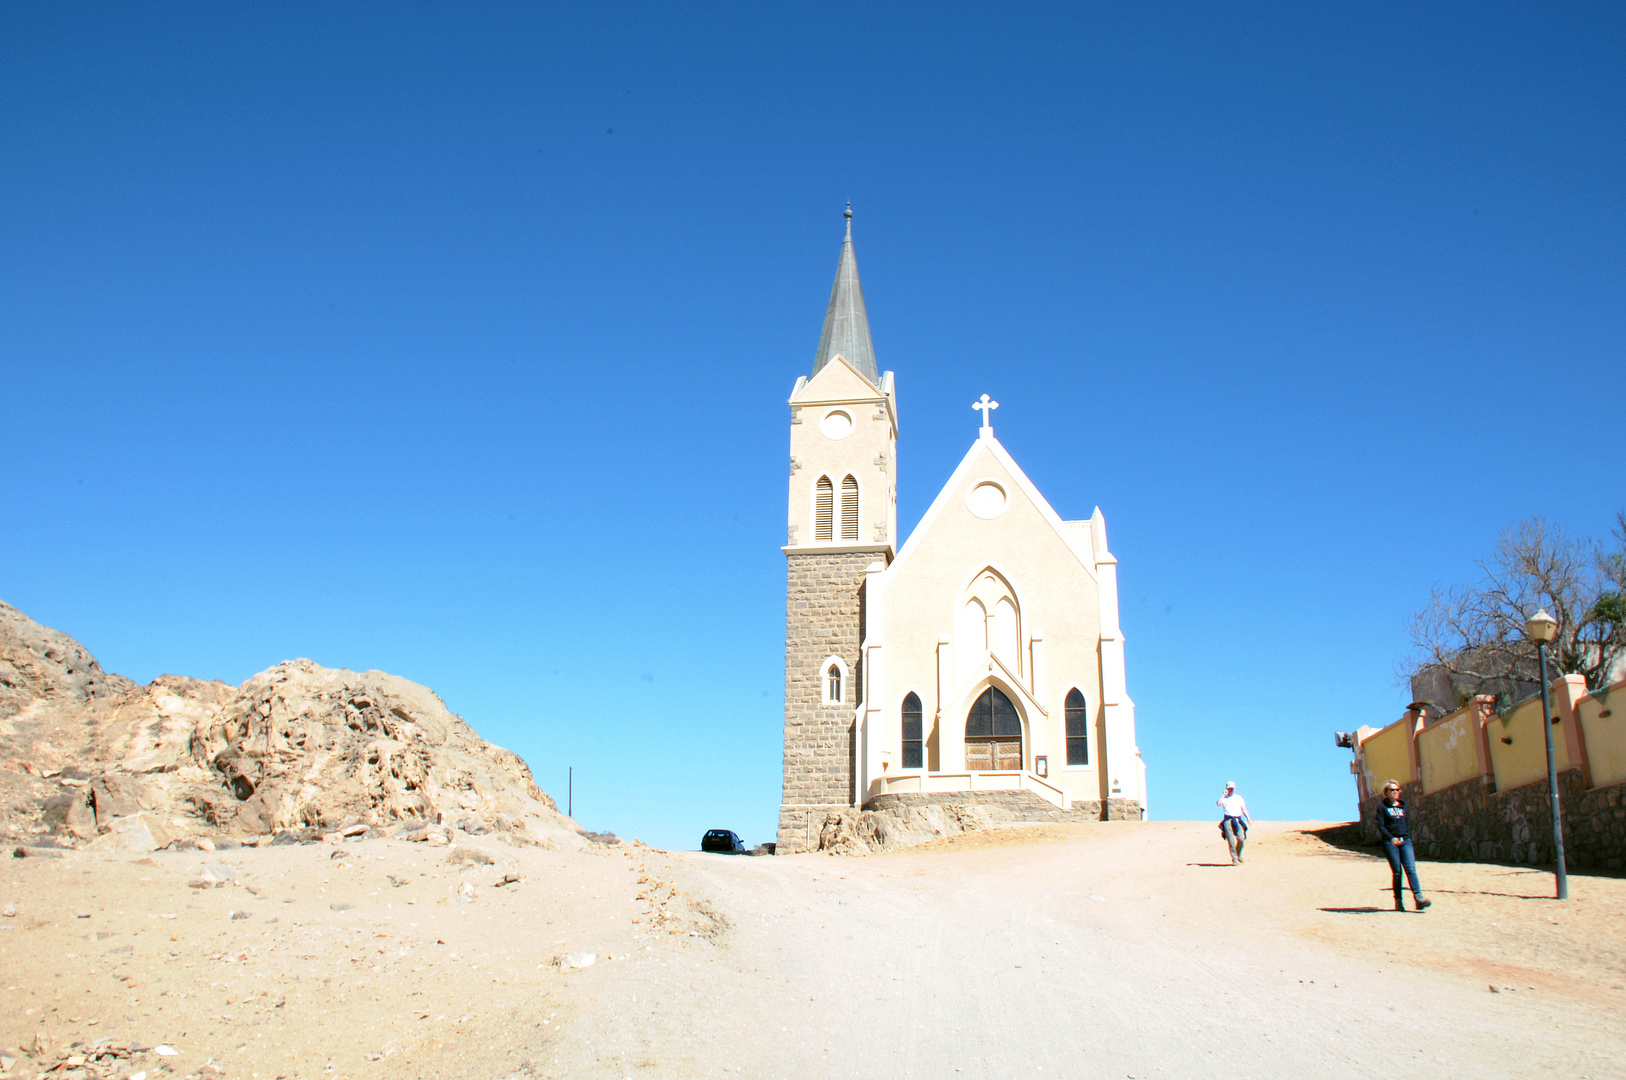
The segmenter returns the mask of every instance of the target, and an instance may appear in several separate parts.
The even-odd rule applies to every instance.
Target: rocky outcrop
[[[904,848],[958,834],[1020,825],[1089,822],[1132,818],[1109,804],[1105,813],[1099,801],[1075,801],[1070,810],[1060,810],[1032,791],[1017,789],[1000,790],[886,794],[873,797],[861,808],[841,808],[825,813],[817,838],[817,849],[835,854],[855,855]],[[1138,804],[1126,803],[1138,820]]]
[[[79,643],[0,603],[0,833],[13,840],[41,840],[111,850],[144,850],[206,838],[247,838],[298,830],[429,822],[503,833],[518,841],[577,847],[584,842],[573,822],[559,814],[518,755],[485,742],[431,690],[388,673],[329,669],[304,659],[280,663],[238,686],[166,675],[143,687],[104,671]]]
[[[15,608],[0,601],[0,725],[15,718],[21,713],[34,710],[76,710],[123,694],[135,685],[128,679],[104,673],[94,657],[71,637],[38,624]]]

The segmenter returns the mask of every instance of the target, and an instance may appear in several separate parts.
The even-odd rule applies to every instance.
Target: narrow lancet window
[[[1088,751],[1088,718],[1084,696],[1076,688],[1069,691],[1065,700],[1065,712],[1067,765],[1085,765],[1089,764]]]
[[[826,672],[826,698],[829,703],[840,704],[844,702],[842,683],[842,674],[840,668],[832,662]]]
[[[834,489],[831,479],[827,476],[823,476],[818,480],[815,498],[815,511],[814,534],[816,543],[830,543],[833,539],[832,525],[833,521],[833,503]]]
[[[920,700],[916,694],[912,692],[905,696],[902,707],[901,767],[907,769],[923,768],[923,729],[922,708]]]
[[[841,496],[841,540],[846,541],[856,541],[859,537],[859,496],[857,480],[849,474],[843,481]]]

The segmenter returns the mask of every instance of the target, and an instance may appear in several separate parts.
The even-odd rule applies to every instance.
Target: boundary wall
[[[1544,737],[1539,694],[1498,715],[1492,696],[1475,697],[1453,712],[1437,718],[1419,706],[1381,730],[1363,726],[1356,734],[1357,746],[1351,768],[1356,777],[1362,837],[1375,844],[1378,838],[1373,818],[1381,786],[1391,779],[1401,783],[1419,856],[1442,860],[1550,863],[1553,858]],[[1567,865],[1574,868],[1626,869],[1626,680],[1590,693],[1579,674],[1556,679],[1551,688],[1554,753],[1557,766]]]

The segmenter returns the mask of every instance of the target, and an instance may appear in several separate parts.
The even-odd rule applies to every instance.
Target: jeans
[[[1242,861],[1245,834],[1242,829],[1240,819],[1225,817],[1222,822],[1222,830],[1226,839],[1233,863]]]
[[[1384,842],[1383,849],[1391,867],[1393,888],[1397,901],[1402,893],[1402,870],[1415,897],[1422,897],[1416,865],[1413,843],[1410,837],[1405,837],[1400,845],[1395,845],[1390,839]]]

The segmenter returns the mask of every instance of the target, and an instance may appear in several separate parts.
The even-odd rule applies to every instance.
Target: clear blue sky
[[[83,641],[109,669],[146,681],[166,671],[237,682],[287,657],[394,672],[434,688],[485,737],[520,752],[562,804],[570,764],[582,824],[677,847],[718,826],[770,839],[780,784],[787,394],[816,348],[848,198],[880,366],[897,371],[902,421],[900,526],[911,529],[976,433],[975,395],[994,394],[1000,438],[1065,518],[1103,508],[1119,563],[1130,680],[1156,817],[1207,817],[1228,778],[1262,818],[1347,818],[1355,793],[1332,729],[1389,722],[1408,699],[1395,674],[1408,617],[1435,584],[1467,579],[1501,527],[1536,513],[1598,535],[1626,496],[1621,428],[1626,319],[1626,13],[1621,4],[949,6],[142,5],[13,3],[0,8],[0,598]]]

